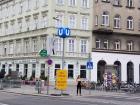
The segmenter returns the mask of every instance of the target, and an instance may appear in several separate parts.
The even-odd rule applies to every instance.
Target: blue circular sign
[[[59,37],[64,38],[68,37],[69,35],[70,37],[71,32],[69,28],[61,27],[59,28],[58,29],[58,33]]]
[[[48,65],[52,65],[53,61],[50,59],[48,59],[47,62]]]

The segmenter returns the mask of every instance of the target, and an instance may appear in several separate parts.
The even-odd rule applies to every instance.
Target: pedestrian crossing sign
[[[88,60],[86,67],[87,65],[87,69],[93,69],[93,62],[89,61]]]

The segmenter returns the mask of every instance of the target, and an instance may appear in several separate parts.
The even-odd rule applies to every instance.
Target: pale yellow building
[[[55,77],[55,70],[60,69],[62,64],[61,58],[62,54],[62,39],[58,38],[57,31],[58,27],[63,26],[71,28],[71,36],[65,39],[65,62],[64,60],[65,67],[68,71],[69,81],[73,81],[79,74],[84,78],[88,77],[88,72],[86,69],[86,63],[88,58],[91,51],[92,32],[93,14],[93,0],[1,0],[0,3],[0,70],[4,69],[6,72],[6,76],[10,70],[18,71],[20,75],[30,78],[31,76],[35,77],[39,77],[43,75],[47,76],[48,65],[46,63],[46,58],[41,58],[39,55],[39,51],[42,49],[47,49],[48,53],[53,61],[53,65],[51,66],[50,79],[53,81]]]

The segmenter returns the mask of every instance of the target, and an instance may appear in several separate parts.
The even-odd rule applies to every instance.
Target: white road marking
[[[9,104],[0,103],[0,105],[7,105]]]

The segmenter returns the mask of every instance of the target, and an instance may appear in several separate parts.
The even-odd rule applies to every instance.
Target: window
[[[20,6],[19,10],[19,14],[22,14],[23,10],[23,1],[22,1],[20,2],[19,3],[19,8]]]
[[[16,64],[16,71],[19,72],[19,64]]]
[[[69,6],[76,6],[76,0],[69,0]]]
[[[24,77],[28,78],[27,77],[28,69],[28,64],[24,64]]]
[[[57,14],[56,18],[57,16],[57,19],[55,19],[56,27],[61,27],[63,24],[64,14],[59,12],[55,13]]]
[[[73,73],[74,65],[68,64],[68,78],[73,78]]]
[[[16,52],[17,54],[21,53],[21,42],[22,41],[18,40],[16,42]]]
[[[103,2],[107,2],[107,3],[111,1],[109,0],[102,0]]]
[[[25,40],[24,42],[26,43],[24,43],[25,49],[25,53],[29,53],[30,51],[29,40]]]
[[[114,0],[114,5],[118,5],[116,6],[120,5],[120,0]]]
[[[98,25],[98,15],[96,15],[95,18],[95,25]]]
[[[48,0],[41,0],[42,2],[42,6],[47,6]]]
[[[104,40],[103,44],[103,48],[106,49],[108,49],[108,40]]]
[[[47,48],[46,42],[47,44],[46,40],[47,42],[46,36],[42,36],[44,37],[41,37],[41,45],[42,47],[40,48],[45,49]]]
[[[64,5],[64,0],[57,0],[57,4],[60,5]]]
[[[10,30],[10,34],[16,33],[15,32],[16,28],[15,30],[15,20],[11,20],[13,21],[9,21],[11,22],[10,25],[11,29]]]
[[[37,52],[37,38],[33,38],[35,39],[32,39],[32,49],[33,47],[32,51],[34,52]]]
[[[40,4],[39,0],[35,0],[35,9],[38,9],[39,7],[39,2]]]
[[[30,17],[29,16],[25,18],[26,23],[27,31],[29,31],[30,23]]]
[[[68,44],[69,48],[68,46],[68,52],[74,52],[74,48],[75,44],[74,39],[68,39]]]
[[[89,0],[81,0],[81,6],[85,8],[89,8]]]
[[[116,50],[120,50],[120,41],[118,40],[115,41],[114,49]]]
[[[76,20],[75,15],[70,15],[69,18],[69,27],[71,28],[75,28],[76,26]]]
[[[4,55],[7,55],[7,46],[8,45],[4,44],[4,50],[3,48],[4,52]]]
[[[4,25],[5,31],[5,35],[9,34],[8,33],[8,22],[5,22]]]
[[[120,15],[116,15],[114,18],[114,28],[120,28]]]
[[[31,74],[32,79],[35,78],[36,65],[37,64],[32,64],[32,76]]]
[[[55,69],[54,76],[56,76],[57,69],[58,70],[60,70],[60,64],[55,64]]]
[[[101,41],[98,39],[96,39],[96,48],[101,48]]]
[[[20,19],[22,18],[18,19],[18,28],[19,30],[17,31],[21,32],[22,30],[22,19]]]
[[[107,26],[109,26],[109,13],[106,11],[104,11],[102,15],[102,25]]]
[[[82,39],[81,42],[81,53],[89,53],[87,52],[87,48],[88,44],[87,46],[87,40],[86,39]]]
[[[41,64],[41,73],[40,77],[45,77],[45,64]]]
[[[127,44],[127,50],[129,51],[133,51],[133,46],[134,46],[132,41],[128,41]]]
[[[44,15],[43,18],[43,22],[42,25],[43,23],[43,28],[48,26],[48,19],[47,15]]]
[[[127,6],[129,7],[133,7],[133,0],[127,0]]]
[[[131,16],[130,15],[127,19],[127,29],[133,29],[133,17]]]
[[[86,78],[86,65],[81,65],[80,68],[80,77],[82,78]]]
[[[139,32],[140,30],[140,20],[139,18],[138,26]]]
[[[27,10],[28,12],[31,8],[31,0],[27,0]]]
[[[63,45],[62,38],[56,38],[56,44],[55,42],[56,50],[56,51],[60,51],[59,52],[63,50]]]
[[[13,42],[9,44],[9,54],[14,54],[14,43]]]
[[[39,22],[38,15],[34,15],[33,18],[34,16],[34,23],[35,29],[38,29],[39,25]]]
[[[81,28],[85,30],[89,29],[88,28],[88,18],[84,16],[83,16],[81,20]]]

